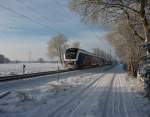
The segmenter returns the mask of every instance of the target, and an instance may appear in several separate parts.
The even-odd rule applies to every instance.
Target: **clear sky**
[[[57,33],[60,32],[60,33],[64,33],[69,40],[71,42],[76,41],[80,41],[81,43],[81,47],[89,51],[92,49],[90,48],[98,47],[109,52],[110,48],[109,44],[104,40],[104,37],[109,30],[103,26],[99,27],[84,24],[81,20],[80,16],[78,14],[71,12],[68,8],[68,0],[0,0],[0,54],[4,54],[4,55],[12,60],[28,60],[30,55],[33,60],[35,60],[41,57],[47,59],[48,59],[47,54],[47,43],[49,39]]]

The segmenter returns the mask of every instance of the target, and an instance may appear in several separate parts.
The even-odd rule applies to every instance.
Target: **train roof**
[[[75,49],[83,53],[93,56],[101,58],[106,59],[106,58],[98,56],[95,54],[82,49],[76,48],[68,48],[67,50],[71,49]]]

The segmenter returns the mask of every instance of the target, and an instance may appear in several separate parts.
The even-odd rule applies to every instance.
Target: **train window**
[[[66,59],[76,59],[77,51],[77,49],[70,49],[66,50],[66,51],[65,55]]]

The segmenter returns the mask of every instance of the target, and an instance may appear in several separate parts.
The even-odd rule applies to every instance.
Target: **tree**
[[[136,36],[140,37],[143,41],[150,41],[150,25],[148,20],[149,20],[148,18],[150,14],[150,1],[148,0],[134,0],[130,1],[120,0],[71,0],[70,3],[70,8],[74,11],[78,12],[86,22],[90,22],[99,24],[100,22],[107,23],[115,23],[119,21],[122,17],[126,17],[126,21],[127,19],[129,24],[128,24]],[[140,36],[140,34],[132,24],[133,22],[134,19],[134,22],[139,22],[144,32],[144,37]],[[133,19],[132,15],[137,16]]]
[[[9,63],[11,61],[3,55],[0,54],[0,63]]]
[[[37,61],[37,62],[42,63],[46,62],[45,61],[43,58],[39,58]]]
[[[140,51],[142,50],[136,45],[139,44],[143,44],[145,41],[148,45],[148,42],[150,42],[150,0],[71,0],[70,4],[70,8],[74,11],[78,12],[82,17],[85,22],[97,24],[102,23],[112,24],[112,26],[116,24],[119,25],[123,23],[125,23],[127,26],[129,32],[125,34],[128,34],[129,38],[126,38],[126,35],[123,34],[123,32],[121,33],[117,30],[117,34],[119,32],[117,36],[121,37],[118,42],[114,41],[113,43],[115,46],[118,54],[121,55],[122,59],[127,58],[129,64],[128,64],[133,72],[134,72],[134,64],[136,56],[139,56]],[[150,51],[147,50],[147,59],[149,54],[150,56]],[[127,55],[126,57],[121,53],[126,53]],[[150,88],[149,91],[148,96],[150,96]],[[119,41],[119,45],[114,43],[114,42],[118,43]],[[139,51],[139,52],[136,52],[136,48]],[[150,65],[150,62],[145,64]],[[121,46],[126,48],[120,48]],[[118,47],[119,48],[121,49],[119,51]],[[122,21],[123,19],[123,22],[119,22]],[[109,41],[112,42],[111,40]],[[149,81],[150,83],[150,78]]]
[[[48,42],[48,55],[51,57],[58,57],[61,64],[63,64],[63,58],[64,52],[68,46],[67,43],[68,40],[67,39],[65,35],[60,33],[57,34],[51,38]]]
[[[106,57],[106,55],[104,51],[103,51],[99,48],[92,48],[93,53],[97,55],[97,56]]]
[[[76,41],[78,42],[73,42],[71,45],[72,48],[80,48],[80,42]]]
[[[141,63],[141,59],[143,55],[143,50],[140,49],[139,45],[142,41],[134,35],[130,28],[126,25],[126,22],[123,22],[125,23],[114,28],[112,32],[108,34],[106,38],[109,42],[115,49],[117,54],[124,63],[128,66],[128,70],[132,75],[136,76],[137,67],[139,63],[140,61]]]

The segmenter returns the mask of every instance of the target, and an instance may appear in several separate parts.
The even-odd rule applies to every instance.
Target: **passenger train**
[[[78,48],[69,48],[65,51],[64,58],[64,62],[66,67],[78,67],[93,66],[100,66],[105,65],[110,63],[110,60],[108,60],[105,58],[98,56],[97,55],[86,51]]]

